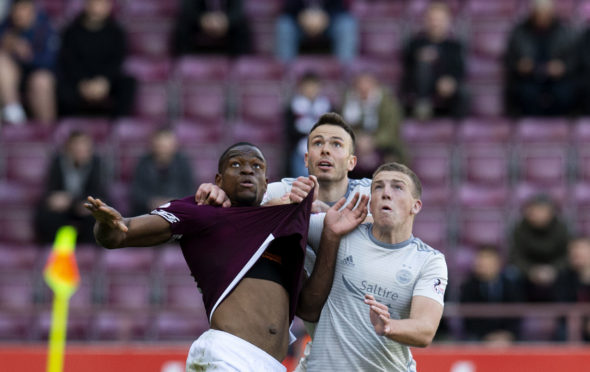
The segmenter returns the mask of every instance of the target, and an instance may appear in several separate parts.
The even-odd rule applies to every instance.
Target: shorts
[[[186,363],[186,372],[208,371],[221,372],[286,372],[286,368],[278,361],[265,351],[242,339],[227,332],[211,329],[209,329],[198,338],[191,346]]]

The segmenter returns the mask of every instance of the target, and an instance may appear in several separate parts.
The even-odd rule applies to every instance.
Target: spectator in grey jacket
[[[151,151],[143,156],[137,165],[131,187],[132,209],[134,215],[144,214],[173,199],[192,194],[195,188],[194,179],[189,161],[178,149],[177,140],[173,131],[167,128],[162,128],[153,135]]]

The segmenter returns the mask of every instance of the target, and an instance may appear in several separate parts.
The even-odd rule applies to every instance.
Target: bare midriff
[[[211,322],[211,328],[227,332],[240,338],[260,348],[279,361],[283,360],[286,356],[289,340],[289,296],[284,287],[277,283],[265,279],[243,278],[235,288],[223,301],[214,312]]]

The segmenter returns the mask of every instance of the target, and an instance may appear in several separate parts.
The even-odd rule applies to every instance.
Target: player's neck
[[[342,180],[334,182],[328,181],[319,181],[319,192],[318,199],[326,203],[331,203],[336,202],[343,197],[344,197],[348,189],[348,179],[347,177]]]
[[[375,238],[379,241],[388,244],[397,244],[406,241],[411,238],[412,234],[412,224],[392,228],[389,226],[380,226],[374,224],[372,228],[372,233]]]

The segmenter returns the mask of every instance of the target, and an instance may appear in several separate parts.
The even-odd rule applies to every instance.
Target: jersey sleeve
[[[280,198],[285,194],[291,190],[287,188],[287,185],[283,182],[273,182],[268,185],[267,190],[263,197],[261,204],[264,205],[271,200]]]
[[[317,252],[319,246],[324,223],[325,213],[318,213],[316,214],[312,214],[310,218],[310,224],[308,232],[308,244],[314,252]]]
[[[447,266],[443,255],[439,253],[432,256],[432,258],[426,262],[422,270],[420,277],[416,283],[413,293],[413,297],[417,295],[427,297],[432,299],[444,306],[444,295],[448,280]]]
[[[150,212],[150,214],[160,216],[170,223],[172,233],[175,238],[179,238],[184,234],[190,232],[198,232],[204,225],[207,215],[202,212],[206,209],[202,206],[198,206],[194,201],[194,197],[191,197],[175,200],[162,205]]]

